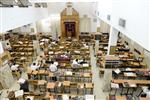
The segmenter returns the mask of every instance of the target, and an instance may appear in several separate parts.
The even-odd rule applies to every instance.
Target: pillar
[[[110,52],[111,46],[117,46],[118,34],[119,31],[112,27],[111,26],[110,31],[109,39],[108,48],[107,55],[110,55]]]
[[[4,52],[4,48],[3,47],[2,42],[0,42],[0,54],[2,54]]]

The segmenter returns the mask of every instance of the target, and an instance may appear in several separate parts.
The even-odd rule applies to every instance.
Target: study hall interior
[[[150,0],[0,0],[0,100],[150,100],[150,16]]]

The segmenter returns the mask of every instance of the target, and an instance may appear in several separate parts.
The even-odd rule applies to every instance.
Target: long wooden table
[[[150,80],[126,80],[118,79],[114,79],[111,81],[118,84],[122,84],[126,82],[130,84],[134,84],[143,85],[150,85]]]

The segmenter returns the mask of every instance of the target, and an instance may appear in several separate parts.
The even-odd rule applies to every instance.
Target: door
[[[75,24],[75,22],[64,22],[65,28],[65,36],[68,37],[72,37],[70,38],[75,37],[76,37]]]

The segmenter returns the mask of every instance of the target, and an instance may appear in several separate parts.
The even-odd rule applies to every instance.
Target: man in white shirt
[[[38,69],[40,66],[36,65],[36,63],[34,63],[31,65],[31,69],[34,70]]]
[[[55,62],[52,61],[49,67],[50,71],[54,73],[57,71],[57,65],[53,63]],[[53,76],[52,79],[53,81],[57,81],[57,78],[54,74],[54,78]]]
[[[19,66],[20,65],[13,64],[11,67],[12,72],[13,71],[17,71]]]
[[[74,61],[73,59],[72,66],[74,68],[75,68],[79,67],[78,60],[79,59],[75,59]]]
[[[6,45],[6,50],[11,51],[12,51],[12,48],[8,42]]]
[[[50,71],[52,72],[56,72],[57,70],[57,66],[58,65],[54,64],[54,62],[51,62],[50,66],[49,67]]]

